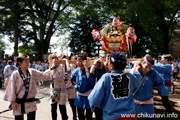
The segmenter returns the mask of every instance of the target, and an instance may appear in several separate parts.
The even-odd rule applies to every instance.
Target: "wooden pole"
[[[89,59],[87,61],[89,67],[91,67],[96,59],[93,60]],[[127,63],[134,61],[137,61],[137,59],[129,58],[127,58]],[[59,60],[58,63],[61,64],[65,65],[66,64],[66,60]],[[70,61],[69,59],[69,64],[76,64],[76,61]],[[101,60],[105,62],[105,58],[101,58],[103,59]],[[99,59],[98,57],[97,59]]]

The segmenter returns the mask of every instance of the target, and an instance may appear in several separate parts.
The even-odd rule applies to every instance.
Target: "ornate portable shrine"
[[[114,18],[112,23],[109,23],[104,26],[99,30],[95,29],[92,32],[92,33],[94,40],[99,40],[102,46],[101,50],[104,50],[108,52],[108,54],[111,54],[113,52],[122,52],[126,53],[128,52],[130,57],[132,54],[132,43],[135,42],[136,42],[137,37],[135,33],[135,29],[132,27],[127,27],[129,26],[123,23],[125,22],[119,21],[119,18],[115,17]]]
[[[128,51],[130,58],[132,55],[132,43],[136,42],[137,37],[135,33],[135,29],[132,26],[128,27],[128,25],[124,24],[126,22],[120,21],[119,22],[119,18],[115,17],[113,18],[113,23],[109,23],[104,26],[99,30],[95,29],[92,32],[92,33],[94,40],[99,40],[101,44],[102,45],[101,50],[104,50],[108,52],[108,54],[111,54],[113,52],[122,52],[127,53]],[[88,57],[88,61],[87,59],[90,68],[94,62],[95,59],[89,58]],[[64,64],[67,62],[64,60],[59,60],[59,64]],[[128,58],[127,61],[128,62],[132,61],[136,61],[136,59]],[[69,61],[70,64],[76,64],[76,61]],[[103,62],[104,61],[106,60],[102,58]]]

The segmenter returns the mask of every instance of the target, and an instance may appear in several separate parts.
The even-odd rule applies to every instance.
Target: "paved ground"
[[[175,87],[175,92],[173,95],[171,91],[169,98],[169,101],[172,111],[174,114],[172,114],[172,116],[174,119],[175,120],[180,120],[180,81],[176,82],[178,81],[174,81]],[[161,113],[163,115],[165,112],[165,108],[164,108],[162,103],[161,101],[161,97],[157,94],[158,92],[159,91],[155,90],[154,91],[153,95],[154,93],[155,108],[155,113]],[[166,120],[170,120],[169,118]]]
[[[38,108],[36,115],[36,119],[39,120],[51,120],[51,113],[50,111],[51,109],[49,95],[49,82],[44,82],[44,85],[40,86],[38,86],[38,93],[37,98],[41,98],[40,99],[41,102],[37,104],[37,110]],[[6,109],[8,105],[8,102],[4,101],[3,100],[4,93],[4,89],[0,89],[0,111],[2,111]],[[14,119],[12,111],[10,111],[0,114],[0,120],[9,120]],[[71,109],[69,104],[65,105],[67,106],[67,112],[69,119],[70,120],[72,120],[72,114]],[[58,111],[58,117],[59,119],[57,120],[61,120],[61,116],[59,112],[59,109]],[[25,120],[26,120],[26,116],[25,115]]]
[[[37,109],[36,119],[39,120],[51,120],[50,108],[49,89],[49,82],[45,82],[43,86],[38,87],[38,93],[37,97],[40,98],[41,98],[41,103],[39,103],[37,104],[38,110]],[[175,92],[174,94],[170,94],[169,100],[171,105],[171,107],[175,115],[173,116],[177,117],[175,120],[180,120],[180,82],[174,82],[175,84]],[[160,96],[157,95],[157,91],[155,89],[154,93],[155,107],[155,113],[159,113],[164,114],[164,106],[163,108]],[[3,101],[4,91],[4,89],[0,89],[0,112],[6,109],[8,105],[8,102]],[[12,120],[14,119],[12,113],[12,111],[10,111],[0,114],[0,120]],[[67,104],[67,113],[69,117],[69,120],[72,120],[72,114],[71,109],[69,104]],[[61,117],[59,111],[58,112],[58,120],[61,120]],[[164,118],[160,118],[163,120],[164,120]],[[25,115],[25,120],[26,120],[26,116]],[[178,117],[177,116],[178,114]]]

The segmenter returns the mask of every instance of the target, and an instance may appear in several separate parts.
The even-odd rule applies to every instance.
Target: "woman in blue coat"
[[[71,81],[77,91],[77,92],[74,105],[77,107],[79,120],[85,120],[84,116],[84,112],[86,109],[86,119],[88,120],[92,120],[92,113],[90,107],[89,102],[87,98],[92,90],[95,84],[95,79],[90,73],[90,68],[88,68],[87,60],[87,56],[86,58],[85,54],[80,54],[77,59],[77,62],[78,68],[76,68],[73,72],[71,76]]]
[[[139,61],[135,62],[134,66],[135,66],[134,68],[141,66],[141,72],[140,72],[142,76],[141,84],[139,85],[138,89],[135,90],[134,95],[134,100],[136,107],[136,114],[138,119],[146,119],[144,118],[153,119],[154,117],[154,110],[153,93],[153,88],[156,87],[160,95],[164,92],[168,91],[164,84],[164,80],[160,74],[153,68],[154,66],[154,62],[153,58],[149,55],[147,55],[144,57]],[[131,72],[133,73],[134,71],[132,68]]]
[[[172,82],[171,84],[172,72],[172,67],[169,63],[170,60],[171,62],[171,55],[169,54],[167,55],[162,55],[161,58],[161,64],[156,64],[154,67],[158,72],[164,79],[164,81],[163,81],[168,90],[162,93],[161,96],[163,104],[166,110],[166,113],[172,113],[170,105],[168,99],[169,94],[171,89],[171,86]]]

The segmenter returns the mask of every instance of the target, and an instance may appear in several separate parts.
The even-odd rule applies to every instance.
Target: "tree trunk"
[[[36,44],[36,50],[35,51],[37,52],[36,56],[38,60],[42,60],[42,51],[43,49],[43,54],[47,54],[48,53],[49,45],[51,43],[45,42],[48,40],[43,40],[42,42],[40,41],[39,40]]]
[[[19,14],[16,13],[16,11],[14,11],[15,15],[14,18],[15,24],[14,28],[15,26],[14,37],[15,41],[14,46],[14,56],[18,56],[18,42],[19,34],[20,32],[18,26],[19,28],[19,21],[18,21],[20,17]],[[18,10],[19,7],[18,4],[18,0],[17,0],[15,4],[15,6]]]
[[[15,28],[14,37],[15,41],[14,46],[14,56],[18,56],[18,43],[19,29],[17,28]]]
[[[170,38],[168,33],[168,29],[166,28],[164,29],[162,29],[162,45],[161,54],[169,54],[169,46]]]

